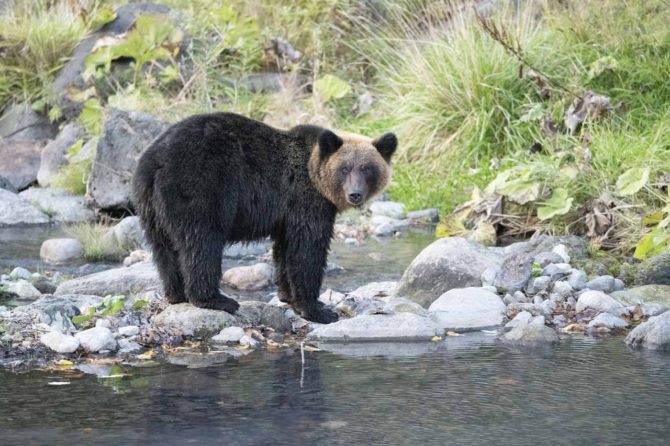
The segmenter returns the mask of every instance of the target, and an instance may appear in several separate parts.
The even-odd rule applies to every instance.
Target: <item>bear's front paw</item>
[[[221,310],[233,314],[238,310],[240,306],[238,302],[233,299],[223,295],[218,295],[206,300],[191,300],[190,303],[195,306],[200,308],[217,310]]]
[[[315,307],[304,313],[303,317],[309,321],[323,324],[327,324],[337,322],[339,317],[338,317],[337,313],[331,310],[324,307]]]

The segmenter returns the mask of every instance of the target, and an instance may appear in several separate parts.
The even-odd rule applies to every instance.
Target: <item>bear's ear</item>
[[[325,158],[329,156],[338,150],[343,144],[343,140],[331,131],[326,129],[319,134],[318,141],[319,148],[321,157]]]
[[[395,151],[397,147],[398,141],[396,135],[392,133],[387,133],[382,136],[376,140],[372,143],[373,145],[387,162],[390,162],[391,157]]]

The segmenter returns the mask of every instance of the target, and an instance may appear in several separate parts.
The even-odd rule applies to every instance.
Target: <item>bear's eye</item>
[[[362,173],[366,173],[370,171],[370,167],[366,165],[365,165],[361,167],[360,170]]]
[[[342,166],[341,168],[340,166],[340,171],[345,175],[349,173],[351,169],[347,166]]]

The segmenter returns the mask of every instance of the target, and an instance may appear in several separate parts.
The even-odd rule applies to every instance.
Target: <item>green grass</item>
[[[65,229],[66,233],[71,237],[80,241],[84,247],[84,256],[86,260],[91,261],[106,261],[104,260],[115,261],[119,260],[127,253],[118,243],[115,237],[109,233],[111,226],[103,223],[81,223],[69,226]]]

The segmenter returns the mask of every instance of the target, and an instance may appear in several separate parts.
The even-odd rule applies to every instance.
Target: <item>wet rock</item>
[[[563,257],[556,253],[549,251],[541,252],[534,256],[534,263],[539,265],[543,268],[551,264],[568,263],[563,260]]]
[[[502,262],[499,251],[459,237],[451,237],[437,240],[424,249],[412,262],[404,273],[400,281],[396,295],[405,296],[425,307],[429,306],[435,299],[450,290],[456,288],[475,287],[480,285],[482,273],[488,268],[498,268]]]
[[[78,139],[82,138],[84,134],[84,130],[82,126],[78,124],[67,124],[61,131],[55,139],[47,144],[43,149],[41,153],[41,158],[37,175],[37,180],[40,186],[45,187],[50,185],[52,178],[56,175],[63,165],[67,164],[67,160],[66,156],[69,149],[76,144]]]
[[[131,181],[139,156],[146,147],[167,128],[167,124],[163,123],[152,117],[141,113],[112,110],[104,125],[104,132],[98,143],[95,157],[87,188],[87,196],[94,207],[107,210],[120,209],[132,209],[131,196]]]
[[[505,254],[516,252],[526,253],[534,257],[536,255],[543,252],[550,252],[558,245],[564,245],[569,256],[573,259],[582,259],[588,257],[588,253],[587,244],[584,238],[577,236],[555,236],[541,235],[530,240],[516,243],[510,245],[505,248]]]
[[[264,242],[252,242],[250,243],[236,243],[229,246],[225,248],[223,253],[224,257],[229,258],[237,259],[249,257],[255,257],[263,255],[268,251]]]
[[[505,312],[505,305],[497,294],[479,288],[466,288],[462,289],[453,289],[445,293],[429,306],[428,310],[432,317],[444,328],[451,331],[461,331],[478,330],[497,326],[502,324]]]
[[[373,215],[377,215],[384,216],[397,220],[401,219],[405,216],[404,205],[401,203],[389,201],[376,201],[370,204],[369,208]]]
[[[505,323],[504,330],[508,331],[519,326],[524,326],[531,322],[534,316],[529,312],[525,311],[521,311],[511,320],[506,324]]]
[[[9,139],[25,141],[38,140],[45,140],[52,139],[57,135],[58,129],[56,125],[49,122],[47,117],[36,112],[32,108],[28,103],[9,105],[0,118],[0,139]]]
[[[10,272],[9,277],[13,280],[20,280],[18,279],[28,280],[30,279],[32,275],[30,271],[24,268],[20,267],[16,267]]]
[[[48,216],[31,205],[25,200],[18,195],[10,192],[4,189],[0,189],[0,227],[4,226],[17,225],[44,224],[49,222]]]
[[[32,141],[20,141],[8,139],[0,139],[0,175],[11,184],[12,188],[18,190],[23,190],[36,181],[39,168],[41,152],[46,142],[42,140]]]
[[[81,258],[84,253],[84,247],[78,240],[70,238],[58,238],[54,239],[48,239],[43,242],[40,249],[40,258],[47,263],[56,264],[61,264],[75,261]]]
[[[406,220],[402,220],[396,219],[381,215],[374,215],[371,219],[371,223],[374,229],[373,231],[374,235],[379,236],[390,236],[408,227],[410,223]]]
[[[551,281],[559,280],[568,275],[572,271],[572,267],[568,264],[564,263],[558,264],[550,264],[545,267],[542,272],[542,276],[546,276],[550,277]]]
[[[508,343],[524,345],[533,345],[551,343],[555,343],[559,341],[558,336],[553,329],[545,326],[545,320],[544,316],[537,316],[525,323],[520,323],[502,336],[502,340]]]
[[[235,315],[222,311],[198,308],[186,303],[170,305],[160,313],[153,317],[151,324],[153,328],[161,330],[173,336],[184,336],[209,337],[225,328],[233,326],[244,326],[257,325],[260,321],[262,310],[264,304],[256,302],[242,302],[240,308]]]
[[[148,262],[144,263],[138,263],[129,267],[116,268],[76,278],[62,283],[57,289],[55,295],[70,294],[87,294],[100,295],[104,296],[109,294],[116,295],[124,295],[133,294],[145,291],[156,290],[160,289],[160,281],[157,271],[152,263]]]
[[[58,353],[65,354],[73,353],[79,348],[80,344],[79,340],[76,338],[62,333],[58,331],[51,331],[40,336],[40,342],[52,350]]]
[[[603,292],[594,290],[590,290],[581,294],[576,304],[576,311],[581,312],[587,309],[592,309],[601,312],[606,312],[620,315],[625,313],[625,309],[622,304]]]
[[[251,266],[242,266],[229,269],[223,274],[223,282],[237,289],[247,291],[260,290],[268,287],[272,285],[273,269],[268,263],[258,263]]]
[[[209,340],[215,343],[235,343],[239,342],[242,337],[245,336],[245,332],[243,328],[234,326],[232,327],[227,327],[220,331],[217,335],[214,336]]]
[[[608,275],[604,275],[595,278],[586,283],[586,288],[591,290],[600,291],[607,293],[614,291],[615,285],[615,281],[613,277]]]
[[[624,341],[629,345],[636,347],[643,347],[658,350],[670,350],[670,312],[665,312],[660,315],[652,317],[646,322],[641,324],[631,331]]]
[[[29,188],[18,195],[27,201],[41,211],[50,216],[54,221],[62,223],[73,223],[93,220],[96,214],[90,209],[85,206],[83,197],[78,196],[74,196],[63,190],[55,188]]]
[[[391,315],[363,315],[348,319],[342,319],[335,323],[316,326],[313,331],[308,334],[308,338],[323,341],[339,342],[374,341],[430,340],[435,336],[443,335],[443,329],[429,318],[410,313],[398,313]]]
[[[579,291],[587,287],[587,276],[583,271],[579,270],[573,269],[570,273],[567,280],[571,287],[576,290]]]
[[[505,257],[495,278],[494,285],[500,293],[513,293],[525,288],[531,278],[532,258],[526,254],[514,253]]]
[[[37,277],[39,278],[32,279],[31,282],[36,289],[42,294],[53,294],[57,287],[53,282],[44,277]]]
[[[77,333],[75,337],[79,342],[81,346],[85,351],[93,353],[105,350],[115,351],[118,347],[117,342],[109,328],[103,327],[95,327]]]
[[[644,303],[655,303],[663,305],[670,306],[670,285],[644,285],[612,293],[612,297],[618,301],[626,305],[636,305]]]
[[[438,209],[434,208],[429,209],[407,212],[406,217],[408,220],[413,221],[423,222],[430,223],[437,223],[439,220],[439,213]]]
[[[664,254],[645,260],[637,266],[635,274],[635,285],[670,285],[670,254]]]
[[[126,326],[120,327],[119,326],[118,331],[121,336],[129,337],[138,335],[140,332],[140,330],[138,326],[129,325],[131,326]]]
[[[6,285],[5,291],[16,294],[18,296],[23,299],[34,299],[40,297],[41,293],[30,283],[23,280]]]
[[[625,329],[631,325],[627,321],[612,314],[608,313],[600,313],[593,319],[589,322],[588,327],[594,329],[605,328],[610,330],[614,330]]]

